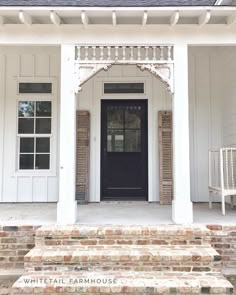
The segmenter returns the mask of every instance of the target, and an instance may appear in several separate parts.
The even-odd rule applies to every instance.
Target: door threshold
[[[142,200],[144,199],[140,200],[142,199],[138,200],[101,200],[100,203],[112,203],[110,204],[119,203],[125,203],[123,204],[128,203],[148,203],[148,200]]]

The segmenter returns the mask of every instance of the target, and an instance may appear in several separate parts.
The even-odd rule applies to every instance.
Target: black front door
[[[147,100],[102,100],[101,125],[101,199],[125,200],[148,199],[148,172],[147,133]]]

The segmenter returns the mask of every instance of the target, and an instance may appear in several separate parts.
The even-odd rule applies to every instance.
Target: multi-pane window
[[[141,152],[141,106],[113,106],[108,108],[107,113],[107,152]]]
[[[18,101],[18,122],[19,156],[19,170],[33,170],[42,169],[40,170],[50,169],[50,145],[52,129],[51,125],[52,121],[52,105],[51,101]]]

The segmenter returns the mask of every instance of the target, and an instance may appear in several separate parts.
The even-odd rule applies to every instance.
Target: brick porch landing
[[[148,224],[152,225],[159,224],[171,224],[171,206],[163,205],[162,206],[157,203],[137,202],[115,202],[103,203],[91,203],[87,205],[78,205],[78,219],[77,223],[82,224],[137,224],[144,225]],[[56,203],[19,203],[15,204],[7,203],[0,203],[0,223],[8,225],[40,225],[55,224],[56,220]],[[194,224],[235,224],[236,216],[236,207],[232,210],[230,206],[226,206],[226,216],[222,216],[221,211],[221,206],[218,202],[213,204],[213,209],[209,210],[208,203],[194,203]]]

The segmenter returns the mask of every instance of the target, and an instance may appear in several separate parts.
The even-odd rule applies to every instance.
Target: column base
[[[66,203],[61,201],[60,203],[60,200],[57,204],[57,224],[61,225],[74,224],[76,223],[77,219],[77,201],[67,202]]]
[[[172,205],[172,220],[177,224],[189,224],[193,223],[193,206],[192,202],[188,201],[185,201],[187,202],[173,200]]]

